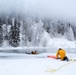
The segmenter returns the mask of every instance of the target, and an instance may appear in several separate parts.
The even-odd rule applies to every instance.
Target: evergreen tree
[[[2,46],[3,40],[3,30],[1,20],[0,21],[0,46]]]
[[[73,41],[74,41],[74,35],[73,30],[70,23],[69,22],[66,34],[68,40]]]
[[[18,24],[16,19],[15,18],[14,26],[12,25],[10,29],[10,35],[9,33],[10,37],[9,43],[11,44],[11,46],[15,47],[19,46],[20,38],[20,32]]]

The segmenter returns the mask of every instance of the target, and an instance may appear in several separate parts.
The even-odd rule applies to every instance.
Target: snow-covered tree
[[[34,23],[33,28],[32,26],[33,32],[33,37],[32,42],[34,46],[39,46],[39,42],[40,43],[43,31],[43,23],[41,19],[38,23]]]
[[[67,30],[65,36],[66,34],[67,39],[71,41],[74,41],[74,35],[73,30],[69,22]]]
[[[3,42],[3,30],[1,20],[0,21],[0,46],[2,46]]]
[[[12,25],[10,29],[9,37],[9,39],[10,37],[9,42],[11,45],[12,46],[16,47],[19,46],[20,40],[20,33],[19,26],[16,19],[15,18],[14,26]]]

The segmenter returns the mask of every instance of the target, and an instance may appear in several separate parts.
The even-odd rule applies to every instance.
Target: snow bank
[[[76,44],[75,41],[68,41],[67,39],[59,38],[55,38],[48,40],[49,41],[47,45],[48,47],[59,48],[76,48]]]

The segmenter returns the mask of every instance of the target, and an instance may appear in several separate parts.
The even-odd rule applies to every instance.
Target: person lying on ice
[[[67,60],[68,61],[69,61],[68,56],[67,58],[66,53],[64,49],[59,48],[59,49],[56,54],[56,59],[61,59],[63,61]]]
[[[36,51],[32,51],[31,54],[38,54],[38,52]]]

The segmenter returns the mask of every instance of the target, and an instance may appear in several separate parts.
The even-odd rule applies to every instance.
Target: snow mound
[[[47,45],[49,47],[60,48],[58,47],[65,48],[76,48],[76,46],[75,41],[69,41],[66,39],[58,38],[55,38],[48,40],[49,41]]]

